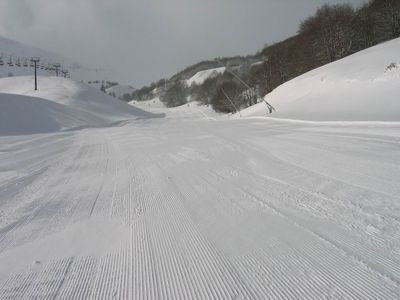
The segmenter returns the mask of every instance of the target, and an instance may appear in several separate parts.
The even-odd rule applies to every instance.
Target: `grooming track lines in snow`
[[[19,94],[29,90],[29,77],[0,80],[0,86],[9,94],[0,94],[0,104],[4,97],[40,103],[49,108],[48,102],[59,104],[63,109],[53,110],[49,120],[61,127],[16,127],[18,122],[6,124],[0,131],[0,299],[312,299],[400,299],[400,122],[333,123],[303,122],[258,118],[232,120],[193,104],[167,110],[156,100],[138,105],[152,113],[128,105],[70,80],[48,78],[43,82],[45,88],[34,96]],[[6,100],[2,103],[13,112],[20,112],[14,102]],[[11,123],[19,115],[6,116]],[[36,115],[23,114],[33,122]]]
[[[332,135],[328,126],[300,126],[290,123],[253,120],[232,121],[223,119],[211,121],[199,115],[187,119],[183,110],[170,112],[165,119],[130,122],[126,126],[17,137],[1,137],[1,170],[10,170],[10,166],[24,177],[9,175],[1,182],[0,279],[0,299],[7,299],[319,299],[323,298],[382,299],[399,299],[400,283],[398,199],[399,128],[361,127],[348,126]],[[343,163],[339,166],[326,167],[334,159]],[[312,159],[307,159],[306,153],[312,153]],[[343,152],[334,149],[339,144]]]

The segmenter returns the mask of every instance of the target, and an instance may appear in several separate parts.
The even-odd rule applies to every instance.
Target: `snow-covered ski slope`
[[[400,123],[332,124],[302,123],[257,119],[230,120],[225,118],[209,117],[192,105],[169,110],[157,104],[153,112],[167,111],[165,118],[140,118],[111,127],[79,129],[72,131],[14,136],[0,136],[0,299],[336,299],[400,299]],[[65,99],[64,89],[60,85],[52,94],[59,93],[60,101],[74,101]]]
[[[186,83],[189,87],[190,86],[194,83],[198,85],[200,85],[204,83],[208,78],[211,78],[216,76],[225,72],[226,68],[224,67],[219,67],[221,68],[217,68],[200,71],[194,75],[194,76],[187,80],[186,79]]]
[[[145,111],[131,106],[107,95],[94,88],[70,79],[51,77],[38,77],[39,90],[34,92],[34,77],[13,77],[0,79],[0,135],[28,134],[61,131],[81,127],[106,126],[113,123],[138,118],[155,117]]]
[[[193,101],[179,107],[171,108],[167,109],[169,113],[175,113],[186,116],[186,117],[194,115],[196,117],[202,116],[202,117],[207,119],[214,120],[217,118],[221,118],[225,117],[226,118],[225,114],[218,113],[214,111],[210,105],[201,105],[196,102],[197,101]],[[154,113],[158,114],[162,114],[166,112],[166,107],[158,97],[153,99],[145,101],[141,101],[133,100],[129,102],[129,104],[141,109],[146,110],[152,111]]]
[[[264,98],[278,110],[271,116],[279,118],[326,121],[400,121],[400,39],[395,39],[355,54],[307,73],[282,85]],[[262,102],[243,111],[242,116],[269,116],[268,107]]]

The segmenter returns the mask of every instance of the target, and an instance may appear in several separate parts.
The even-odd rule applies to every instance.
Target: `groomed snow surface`
[[[230,119],[211,113],[211,109],[191,104],[167,110],[158,99],[129,106],[82,84],[69,80],[54,78],[40,79],[40,91],[32,92],[32,77],[0,79],[0,299],[355,299],[400,299],[400,123],[392,122],[302,122],[263,118]]]
[[[33,135],[0,137],[0,299],[400,299],[400,205],[398,196],[400,192],[400,125],[356,126],[301,125],[276,121],[210,119],[186,106],[169,112],[165,118],[143,119],[130,122],[122,126]]]
[[[320,121],[400,121],[400,39],[396,39],[355,54],[346,58],[322,67],[307,73],[284,84],[266,96],[265,99],[276,108],[277,112],[270,116],[279,118]],[[242,116],[269,116],[268,107],[263,103],[258,104],[242,111]]]

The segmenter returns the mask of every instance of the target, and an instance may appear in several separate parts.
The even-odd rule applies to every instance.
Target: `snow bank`
[[[189,87],[190,86],[194,83],[200,85],[204,83],[204,81],[208,79],[216,76],[225,72],[226,67],[221,67],[219,68],[211,69],[200,71],[194,75],[194,76],[187,80],[186,79],[186,83]]]
[[[290,81],[282,85],[264,98],[276,108],[277,112],[270,116],[280,118],[319,121],[400,121],[400,38],[368,49],[338,61],[316,69]],[[266,103],[260,103],[241,112],[242,116],[265,116],[269,115]]]
[[[25,134],[33,132],[51,132],[60,130],[62,126],[53,116],[61,113],[61,115],[68,115],[67,107],[44,99],[17,95],[5,94],[0,94],[0,135],[12,135]]]
[[[154,115],[115,99],[89,86],[69,79],[53,77],[39,77],[39,91],[33,91],[33,77],[15,77],[0,79],[0,135],[29,134],[36,133],[51,132],[81,127],[103,126],[124,120],[150,117]]]

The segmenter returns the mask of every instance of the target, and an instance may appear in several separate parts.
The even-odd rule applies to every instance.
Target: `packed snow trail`
[[[239,120],[209,119],[205,114],[189,107],[169,111],[165,118],[136,120],[120,126],[46,134],[0,137],[0,299],[379,299],[400,299],[400,124],[356,123],[321,124],[254,119]]]

